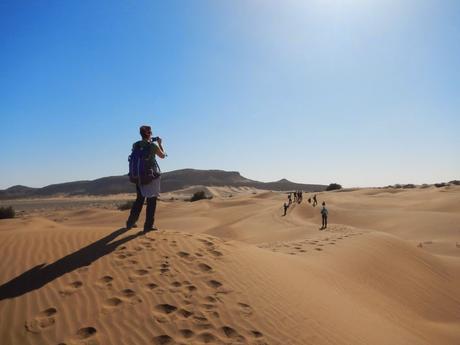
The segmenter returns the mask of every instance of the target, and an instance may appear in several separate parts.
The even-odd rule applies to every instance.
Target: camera
[[[152,137],[151,141],[153,142],[157,142],[159,138],[158,136],[156,137]]]

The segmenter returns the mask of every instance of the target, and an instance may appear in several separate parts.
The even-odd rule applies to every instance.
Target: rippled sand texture
[[[282,205],[287,196],[281,193],[224,191],[220,188],[213,199],[195,202],[165,201],[159,203],[157,217],[161,231],[141,234],[138,228],[127,231],[123,228],[128,212],[111,209],[93,208],[67,209],[37,213],[17,219],[0,221],[0,337],[2,345],[153,344],[364,344],[460,344],[460,187],[403,190],[389,189],[365,189],[347,192],[318,193],[319,202],[326,201],[329,209],[329,228],[321,232],[319,207],[313,207],[306,202],[290,206],[286,217],[282,216]]]

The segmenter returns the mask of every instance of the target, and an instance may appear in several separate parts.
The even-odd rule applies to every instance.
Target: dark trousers
[[[145,199],[147,199],[146,220],[145,218],[144,229],[151,228],[154,224],[154,220],[156,207],[157,199],[156,197],[148,198],[143,197],[139,188],[136,184],[136,189],[137,195],[136,199],[131,209],[129,217],[127,221],[127,227],[130,227],[136,223],[142,210]]]
[[[327,227],[327,217],[326,215],[322,215],[322,227],[325,228]]]

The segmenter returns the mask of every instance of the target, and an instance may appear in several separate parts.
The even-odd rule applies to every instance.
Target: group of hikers
[[[147,201],[147,205],[145,222],[143,228],[144,233],[159,229],[154,225],[157,200],[160,192],[160,188],[161,172],[155,157],[165,158],[166,154],[162,145],[162,139],[159,137],[152,137],[153,133],[151,127],[145,125],[140,127],[139,132],[141,136],[141,140],[134,143],[132,147],[132,152],[129,158],[129,175],[130,181],[136,184],[136,190],[137,196],[131,208],[129,216],[126,222],[126,229],[136,228],[139,217],[145,201]],[[288,192],[288,202],[283,204],[284,210],[284,216],[286,216],[288,208],[294,203],[300,204],[303,199],[303,191]],[[322,226],[320,230],[326,229],[327,225],[328,211],[323,200],[321,211],[322,219]],[[312,198],[308,198],[308,203],[315,207],[318,203],[316,193]]]
[[[287,203],[286,201],[283,206],[284,212],[283,216],[287,216],[287,211],[292,204],[296,202],[299,204],[302,202],[303,195],[303,191],[297,191],[293,192],[289,192],[287,197],[288,197]],[[322,202],[322,207],[320,212],[322,217],[322,225],[320,229],[321,230],[327,229],[328,210],[327,210],[325,201]],[[315,193],[311,199],[311,197],[307,199],[308,203],[313,205],[311,206],[316,207],[318,203],[316,194]]]
[[[293,192],[290,192],[288,195],[288,208],[294,201],[294,203],[296,202],[300,204],[302,200],[303,196],[303,192],[301,191],[297,191]]]

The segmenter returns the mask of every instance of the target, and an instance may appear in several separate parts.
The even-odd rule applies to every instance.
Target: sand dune
[[[2,256],[0,279],[1,344],[260,344],[459,344],[460,337],[460,187],[403,190],[365,189],[348,192],[324,192],[317,195],[328,204],[331,223],[327,231],[319,231],[320,218],[319,207],[314,208],[305,201],[290,208],[286,217],[281,216],[285,194],[219,187],[208,190],[215,198],[196,202],[169,201],[169,196],[159,203],[157,217],[161,231],[142,235],[135,229],[128,231],[122,228],[128,211],[96,208],[72,208],[30,213],[18,219],[0,221],[0,249]]]

